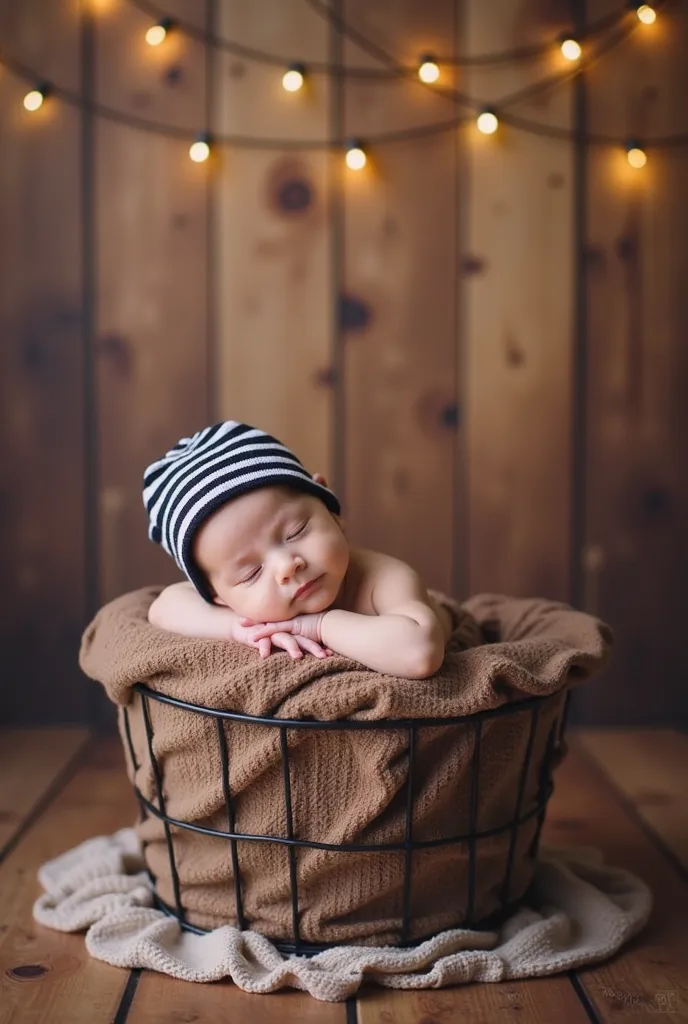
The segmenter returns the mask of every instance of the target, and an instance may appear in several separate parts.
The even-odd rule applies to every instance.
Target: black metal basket
[[[140,683],[133,688],[140,694],[148,750],[158,803],[157,807],[134,786],[143,817],[151,814],[163,822],[174,894],[174,907],[160,899],[151,876],[156,906],[177,920],[183,929],[202,935],[208,931],[186,921],[170,826],[226,840],[230,845],[233,872],[237,927],[242,931],[251,926],[244,913],[238,844],[257,841],[282,844],[288,848],[292,929],[292,940],[270,939],[283,954],[313,955],[340,943],[313,943],[302,940],[299,927],[299,894],[296,850],[306,847],[342,852],[404,852],[402,923],[399,947],[417,946],[423,939],[409,941],[411,869],[414,850],[468,842],[468,896],[464,927],[493,927],[520,903],[508,900],[518,829],[526,822],[537,817],[536,833],[529,853],[535,858],[548,801],[553,791],[553,769],[561,759],[571,691],[567,691],[561,712],[551,726],[539,772],[537,798],[533,806],[524,809],[523,801],[541,709],[562,698],[561,692],[543,697],[533,697],[468,716],[371,721],[351,720],[297,720],[254,716],[208,708],[169,697]],[[405,803],[405,835],[403,843],[337,844],[298,839],[294,833],[287,731],[294,729],[338,731],[353,730],[407,730],[408,752]],[[162,772],[153,750],[153,731],[149,706],[151,700],[215,720],[222,771],[222,781],[228,828],[221,831],[173,818],[166,813]],[[425,728],[452,725],[473,728],[474,740],[471,767],[469,832],[420,842],[413,838],[414,765],[418,733]],[[230,754],[223,724],[227,720],[254,724],[257,729],[279,729],[286,823],[286,836],[262,835],[237,832],[229,780]],[[530,715],[528,741],[520,773],[513,818],[499,826],[478,832],[477,827],[482,727],[487,720],[526,712]],[[481,921],[473,921],[477,840],[500,835],[511,831],[508,856],[498,911]],[[128,751],[134,771],[140,767],[135,756],[127,708],[122,711]]]

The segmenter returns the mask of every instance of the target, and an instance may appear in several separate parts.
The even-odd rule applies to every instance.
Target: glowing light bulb
[[[189,155],[192,161],[199,163],[204,162],[209,158],[210,150],[209,138],[205,135],[201,135],[193,142],[189,149]]]
[[[38,110],[43,104],[46,94],[46,87],[39,87],[28,92],[23,99],[23,105],[27,111],[34,112]]]
[[[147,43],[153,47],[159,46],[163,42],[173,26],[173,22],[169,19],[164,19],[152,26],[147,30],[145,38]]]
[[[648,25],[653,24],[656,20],[657,15],[653,7],[648,4],[642,4],[637,8],[636,12],[638,19],[644,24]]]
[[[422,58],[418,71],[419,78],[426,84],[431,84],[437,81],[440,75],[440,69],[432,56],[427,55]]]
[[[283,88],[289,92],[295,92],[301,89],[304,83],[304,78],[305,68],[299,64],[292,64],[285,73],[282,80]]]
[[[582,49],[579,43],[574,38],[565,38],[561,44],[561,51],[563,56],[570,61],[576,61],[581,57]]]
[[[634,168],[639,169],[645,166],[647,162],[647,154],[636,141],[629,141],[626,146],[627,159],[629,164]]]
[[[476,125],[479,131],[485,134],[493,134],[497,130],[499,123],[497,116],[490,110],[481,112],[476,121]]]
[[[366,165],[367,157],[365,152],[360,142],[356,141],[349,142],[349,147],[346,153],[346,163],[349,168],[353,170],[360,170]]]

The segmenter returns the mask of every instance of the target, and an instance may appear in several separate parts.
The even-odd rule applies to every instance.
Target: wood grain
[[[639,815],[667,846],[688,871],[688,791],[686,787],[688,776],[688,737],[673,730],[615,729],[586,729],[579,739],[583,747],[603,769],[616,788],[632,802]]]
[[[562,599],[568,599],[571,489],[571,448],[573,232],[572,145],[501,125],[494,136],[480,135],[472,121],[462,129],[468,200],[464,209],[462,265],[467,393],[466,423],[469,592],[487,591]],[[499,19],[490,5],[467,1],[463,6],[463,51],[472,54],[505,50],[550,40],[569,24],[565,5],[524,4],[511,0],[500,5]],[[548,52],[539,60],[504,64],[501,68],[467,69],[461,83],[465,92],[499,108],[506,97],[561,68],[555,54]],[[509,113],[566,128],[571,124],[570,85],[506,106]]]
[[[3,657],[0,719],[5,724],[85,721],[87,712],[87,689],[77,670],[75,654],[85,616],[86,553],[84,546],[85,464],[84,431],[84,355],[82,309],[80,133],[80,112],[54,98],[33,115],[24,109],[21,101],[33,84],[3,68],[0,74],[0,134],[3,140],[0,167],[0,403],[4,439],[0,499],[2,533],[0,572],[3,582],[0,610],[3,634]],[[1,5],[0,28],[3,51],[36,71],[39,77],[58,81],[67,88],[79,88],[79,22],[69,4],[22,3]]]
[[[60,933],[37,925],[32,921],[31,907],[39,892],[36,874],[41,864],[97,834],[108,834],[133,823],[136,816],[134,799],[127,779],[119,740],[101,740],[93,748],[88,760],[0,867],[0,981],[0,1024],[31,1021],[40,1024],[68,1021],[72,1024],[105,1024],[112,1022],[128,977],[128,973],[91,958],[85,948],[83,935]],[[38,762],[42,757],[42,745],[34,745],[31,752]]]
[[[457,436],[460,413],[458,403],[456,274],[457,270],[457,145],[455,132],[447,131],[421,139],[369,145],[369,165],[360,173],[340,166],[339,185],[343,207],[343,280],[338,283],[345,374],[343,404],[344,497],[351,541],[403,559],[421,573],[427,585],[449,592],[456,590],[457,526]],[[455,3],[444,0],[423,7],[410,1],[370,4],[363,0],[348,0],[341,6],[346,21],[397,61],[412,65],[424,52],[452,54],[456,45]],[[416,80],[393,77],[389,79],[346,78],[344,97],[344,137],[365,138],[453,118],[455,107]],[[343,54],[347,65],[385,67],[385,62],[373,59],[348,39]],[[441,86],[451,88],[456,77],[445,67]]]
[[[195,134],[205,129],[205,46],[180,32],[172,32],[159,48],[148,47],[143,36],[151,21],[131,5],[124,4],[96,21],[96,92],[100,102],[153,123],[174,124],[188,134],[180,139],[99,119],[96,126],[95,189],[97,232],[97,319],[96,332],[99,492],[100,580],[101,603],[141,585],[180,579],[173,560],[148,540],[146,518],[141,499],[143,470],[184,436],[210,423],[209,377],[206,298],[207,278],[207,211],[210,165],[192,163],[187,152]],[[177,4],[177,14],[199,8],[193,0]]]
[[[171,1021],[201,1020],[205,1024],[224,1024],[228,1021],[236,1022],[250,1020],[252,1024],[347,1024],[345,1005],[325,1003],[314,999],[310,995],[292,990],[262,995],[247,993],[225,980],[211,985],[199,984],[195,985],[152,973],[146,972],[141,977],[127,1020],[127,1024],[167,1024]]]
[[[685,148],[648,149],[648,163],[641,171],[629,167],[622,147],[591,148],[588,159],[587,281],[588,285],[587,497],[586,608],[608,620],[617,633],[617,646],[604,688],[590,688],[581,694],[581,710],[588,721],[600,724],[671,724],[686,716],[685,680],[688,675],[688,655],[681,629],[674,628],[674,614],[685,607],[685,582],[688,569],[688,536],[682,526],[688,514],[688,476],[685,471],[685,448],[688,426],[685,383],[688,378],[688,351],[685,344],[688,297],[684,284],[688,267],[688,200],[683,186],[688,168]],[[623,45],[609,52],[590,73],[589,130],[642,139],[685,131],[684,97],[688,79],[684,44],[688,34],[688,11],[682,3],[663,7],[654,27],[638,28]]]
[[[218,132],[253,139],[312,140],[317,148],[301,149],[230,146],[223,149],[216,176],[217,254],[214,313],[217,327],[217,393],[221,417],[245,421],[266,430],[293,449],[311,473],[321,473],[332,482],[332,301],[331,287],[328,156],[318,145],[328,138],[329,77],[321,74],[308,75],[303,90],[288,94],[281,85],[286,66],[261,63],[222,52],[217,55],[214,83]],[[327,60],[327,27],[302,0],[264,0],[258,5],[231,3],[218,8],[218,30],[223,36],[272,53],[288,53],[304,60]]]
[[[608,1024],[618,1020],[621,1012],[656,1013],[669,1001],[678,1015],[671,1019],[685,1020],[688,1003],[688,979],[684,968],[688,958],[688,934],[685,923],[688,912],[688,886],[684,878],[651,840],[620,802],[619,792],[584,751],[584,747],[572,730],[570,754],[557,772],[556,787],[543,834],[544,844],[588,845],[601,849],[606,863],[627,869],[645,881],[654,895],[654,908],[647,928],[612,959],[576,973],[600,1020]]]
[[[0,730],[0,851],[21,826],[27,816],[77,754],[83,747],[88,735],[85,729],[17,730]]]

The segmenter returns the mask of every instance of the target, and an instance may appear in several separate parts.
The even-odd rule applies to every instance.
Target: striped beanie
[[[265,486],[286,485],[320,498],[331,512],[340,514],[340,502],[329,489],[315,482],[296,456],[272,436],[254,427],[234,421],[226,421],[203,429],[191,437],[183,438],[159,460],[151,464],[144,472],[143,501],[149,516],[149,538],[163,547],[173,558],[182,571],[207,601],[212,601],[212,595],[203,574],[194,563],[191,553],[193,538],[200,525],[215,511],[233,498]]]

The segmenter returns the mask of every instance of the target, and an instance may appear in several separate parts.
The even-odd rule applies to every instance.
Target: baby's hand
[[[333,655],[333,650],[323,647],[319,640],[310,635],[292,632],[292,625],[295,620],[286,620],[281,623],[259,623],[246,617],[240,617],[237,629],[246,638],[239,641],[258,648],[261,658],[268,657],[273,646],[284,649],[295,660],[301,659],[303,650],[319,658],[323,658]],[[321,616],[301,616],[297,618],[315,618]]]

